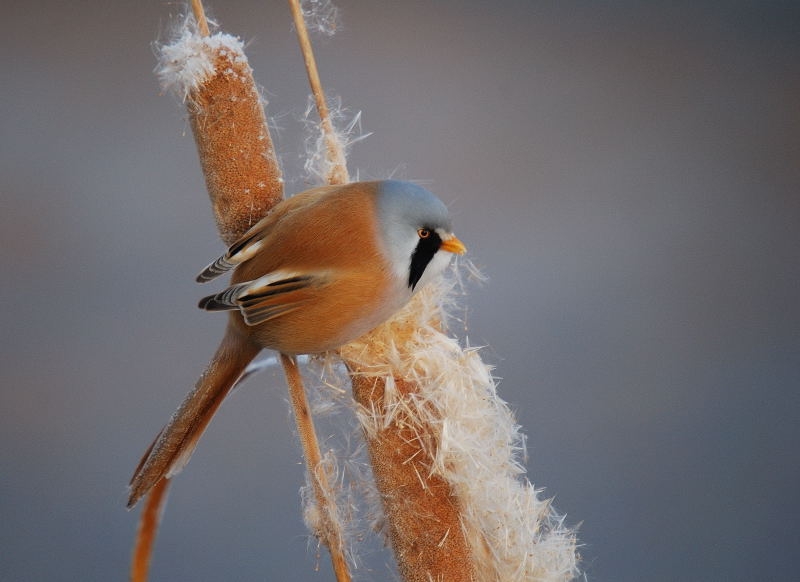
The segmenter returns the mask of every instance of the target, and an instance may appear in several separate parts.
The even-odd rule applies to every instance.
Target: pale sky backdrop
[[[502,379],[499,389],[528,435],[529,476],[578,529],[587,578],[597,582],[790,580],[797,575],[800,460],[800,5],[792,1],[669,2],[393,1],[339,0],[341,27],[334,39],[315,39],[323,81],[374,135],[354,148],[349,164],[363,179],[393,176],[422,180],[451,206],[458,233],[490,282],[470,288],[467,334]],[[206,290],[192,282],[197,271],[221,251],[183,108],[157,86],[152,42],[164,35],[180,4],[164,1],[71,3],[33,0],[4,5],[0,55],[0,256],[5,274],[0,289],[0,581],[125,580],[138,511],[125,511],[126,484],[139,456],[197,378],[220,336],[224,320],[194,307]],[[221,409],[188,467],[175,482],[153,564],[153,580],[332,580],[325,552],[318,558],[300,518],[298,492],[303,472],[280,375],[267,372],[250,381]],[[211,4],[224,29],[241,37],[266,96],[289,189],[303,189],[301,114],[308,89],[285,2],[232,0]],[[371,544],[357,580],[391,580],[390,557]]]

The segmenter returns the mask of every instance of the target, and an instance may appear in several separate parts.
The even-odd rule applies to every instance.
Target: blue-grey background
[[[323,81],[375,134],[354,149],[349,163],[364,179],[391,175],[422,180],[451,205],[459,234],[491,281],[470,291],[467,333],[502,378],[500,389],[529,436],[529,475],[580,530],[581,552],[589,581],[787,580],[796,576],[799,541],[800,345],[800,12],[795,1],[668,2],[386,1],[339,0],[342,27],[333,39],[316,39]],[[195,273],[220,251],[193,142],[181,105],[157,86],[151,42],[164,34],[179,4],[163,1],[78,3],[32,0],[5,5],[0,50],[0,250],[4,274],[0,288],[0,580],[124,580],[138,513],[124,511],[125,485],[139,456],[201,372],[221,333],[223,319],[197,311]],[[194,458],[173,488],[153,567],[153,580],[331,580],[326,554],[318,555],[301,522],[297,490],[303,473],[279,375],[269,372],[249,382],[220,411]],[[291,189],[302,188],[301,123],[308,88],[285,3],[241,0],[211,5],[225,29],[246,39],[251,63],[269,99],[276,141]],[[386,580],[389,555],[370,553],[361,580]]]

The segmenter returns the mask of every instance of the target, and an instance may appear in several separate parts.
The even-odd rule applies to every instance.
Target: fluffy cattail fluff
[[[361,111],[352,114],[342,107],[341,98],[337,97],[328,100],[328,111],[332,135],[328,135],[317,120],[313,119],[315,106],[313,96],[309,96],[306,109],[301,120],[305,129],[304,171],[314,185],[337,183],[341,174],[347,176],[346,169],[342,173],[346,158],[352,146],[368,137],[372,133],[363,133],[361,126]]]
[[[333,36],[339,29],[339,11],[336,5],[329,0],[301,0],[301,6],[303,15],[306,25],[310,32],[317,33],[324,36]]]
[[[438,564],[424,564],[425,556],[397,556],[402,575],[405,581],[436,579],[438,567],[450,572],[460,571],[464,579],[498,582],[571,580],[578,574],[575,534],[563,525],[563,519],[523,476],[524,440],[506,403],[498,397],[490,367],[483,363],[476,349],[465,349],[442,332],[447,303],[451,301],[452,279],[421,291],[410,304],[385,325],[339,350],[351,372],[360,421],[366,436],[391,539],[397,553],[410,552],[424,544],[428,535],[441,536],[437,546],[451,546]],[[468,560],[474,571],[446,570],[448,560]],[[386,459],[393,452],[414,457]],[[455,522],[449,522],[448,508],[456,512]],[[443,495],[445,501],[431,504],[432,497]],[[411,568],[404,572],[404,560],[411,559]],[[410,494],[416,481],[420,495]],[[457,543],[462,535],[467,545]]]
[[[219,32],[206,36],[198,31],[193,17],[187,16],[175,40],[158,48],[159,62],[156,71],[163,87],[179,96],[186,103],[204,175],[220,233],[226,244],[231,244],[264,215],[283,195],[283,182],[264,114],[263,103],[240,40],[233,36]]]

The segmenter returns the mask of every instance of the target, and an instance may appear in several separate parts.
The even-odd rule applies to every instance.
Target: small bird
[[[279,203],[224,254],[198,274],[197,282],[208,282],[232,269],[231,285],[223,291],[203,298],[199,303],[201,310],[230,312],[225,336],[204,374],[142,458],[130,483],[129,509],[163,477],[170,477],[178,473],[189,459],[206,425],[253,358],[263,349],[272,349],[287,355],[311,354],[334,350],[382,324],[409,301],[415,292],[442,273],[453,254],[463,254],[467,247],[453,234],[446,206],[428,190],[409,182],[389,180],[320,187],[305,191]]]

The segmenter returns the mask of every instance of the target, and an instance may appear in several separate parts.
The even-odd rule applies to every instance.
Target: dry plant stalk
[[[341,525],[338,520],[335,496],[328,479],[314,428],[312,417],[296,358],[281,353],[281,360],[287,380],[292,408],[294,412],[302,447],[311,484],[320,514],[314,533],[330,550],[334,572],[338,582],[349,582],[351,578],[344,556],[344,543]]]
[[[364,434],[388,532],[404,582],[455,581],[507,582],[516,581],[561,582],[573,579],[578,574],[575,536],[530,483],[520,477],[525,472],[518,459],[524,443],[507,405],[498,397],[490,370],[474,350],[465,350],[443,332],[451,281],[445,281],[421,292],[390,321],[339,350],[350,375],[357,412]],[[333,128],[297,0],[291,0],[301,46],[320,119],[329,183],[339,183],[342,173],[337,171],[346,150]]]
[[[508,406],[498,397],[491,371],[474,349],[465,349],[446,334],[446,313],[451,306],[453,279],[445,279],[424,289],[393,319],[339,350],[351,372],[360,423],[366,433],[373,467],[386,514],[387,528],[405,581],[450,580],[474,580],[484,582],[566,582],[577,574],[574,535],[532,485],[521,477],[525,470],[517,461],[524,443]]]
[[[240,41],[222,32],[211,35],[201,1],[192,0],[195,21],[187,17],[178,40],[161,48],[161,66],[158,72],[163,86],[179,94],[185,101],[220,236],[227,245],[233,244],[283,198],[283,181],[264,113],[262,101]],[[307,467],[321,513],[325,516],[324,523],[315,533],[330,550],[338,582],[349,582],[350,576],[344,556],[344,548],[335,503],[321,461],[321,457],[301,378],[294,359],[282,356],[290,393]],[[146,580],[153,546],[168,484],[168,477],[160,480],[148,495],[136,539],[131,570],[131,581],[142,582]]]
[[[263,110],[261,99],[252,75],[252,71],[240,46],[233,46],[224,35],[217,35],[224,40],[212,53],[214,73],[206,78],[188,97],[187,102],[192,127],[213,210],[222,239],[229,245],[236,241],[283,198],[283,182]],[[315,428],[307,406],[305,390],[294,359],[282,355],[281,361],[288,381],[288,388],[308,473],[323,520],[313,532],[330,551],[335,574],[339,582],[349,582],[350,577],[344,554],[344,549],[335,500],[323,468]],[[202,32],[203,12],[199,0],[193,0],[193,7],[200,26],[200,36],[213,41]]]
[[[308,33],[302,8],[299,0],[288,0],[306,69],[309,83],[320,119],[320,127],[322,131],[325,145],[325,155],[329,169],[327,179],[328,184],[343,184],[350,181],[346,163],[345,149],[340,142],[334,129],[324,91],[322,86]]]
[[[402,412],[384,427],[368,435],[367,439],[370,459],[377,487],[380,492],[390,540],[395,554],[402,579],[407,582],[427,582],[431,580],[446,580],[450,582],[469,582],[475,579],[472,554],[466,540],[460,518],[462,508],[459,500],[446,480],[431,471],[431,461],[426,450],[435,443],[424,444],[425,438],[434,438],[431,434],[419,429],[416,422]],[[379,415],[385,413],[386,405],[385,392],[387,379],[360,375],[358,368],[352,368],[353,393],[355,400],[366,410],[379,410]],[[398,393],[406,396],[421,389],[417,383],[395,378],[394,383]]]
[[[431,580],[446,580],[454,582],[468,582],[475,579],[472,556],[461,522],[459,502],[446,480],[430,471],[433,465],[429,455],[432,442],[434,447],[437,437],[435,430],[399,413],[393,421],[378,431],[365,431],[368,451],[389,532],[389,536],[398,564],[399,571],[406,582],[427,582]],[[333,127],[318,72],[299,0],[289,0],[300,45],[318,112],[328,168],[327,180],[330,185],[349,181],[346,165],[345,149]],[[364,375],[362,362],[371,356],[362,352],[357,360],[343,357],[352,377],[354,398],[361,408],[384,417],[386,404],[384,397],[387,378]],[[399,375],[391,378],[405,395],[425,391],[425,381],[414,381]],[[415,330],[401,330],[392,339],[401,351],[404,344],[404,334]],[[369,351],[369,342],[362,343],[363,349]],[[376,346],[376,353],[383,346]]]
[[[156,537],[158,527],[166,498],[169,485],[169,479],[160,479],[149,493],[145,501],[145,506],[142,511],[140,518],[132,559],[130,577],[130,582],[146,582]]]
[[[386,324],[340,350],[351,377],[354,398],[359,406],[359,419],[364,431],[374,476],[381,499],[389,537],[403,582],[426,582],[433,580],[468,582],[479,580],[475,567],[475,554],[467,538],[462,517],[464,511],[463,502],[443,474],[435,470],[435,459],[439,445],[441,427],[420,415],[415,407],[407,405],[409,401],[422,400],[431,380],[426,373],[412,374],[400,363],[414,358],[415,338],[421,326],[437,328],[441,325],[441,314],[428,308],[418,297]],[[430,412],[435,418],[441,412],[431,408]]]

